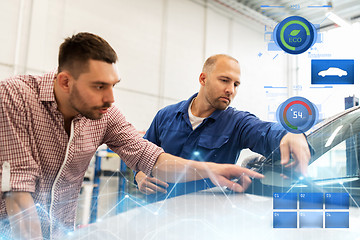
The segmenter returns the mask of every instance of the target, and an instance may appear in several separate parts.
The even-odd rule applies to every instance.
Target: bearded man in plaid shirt
[[[12,237],[16,239],[46,239],[61,238],[64,233],[74,230],[74,226],[77,200],[84,174],[93,155],[101,144],[106,144],[121,157],[130,168],[169,182],[198,180],[204,178],[210,178],[217,186],[225,186],[235,191],[243,192],[251,182],[250,177],[262,178],[262,175],[239,166],[226,164],[205,163],[183,159],[166,153],[159,147],[142,138],[114,105],[113,86],[120,81],[115,66],[117,55],[110,45],[99,36],[89,33],[79,33],[63,41],[59,52],[58,71],[47,73],[42,76],[22,75],[0,81],[0,164],[0,180],[1,184],[0,217],[1,237]],[[240,184],[230,181],[230,179],[242,176]]]

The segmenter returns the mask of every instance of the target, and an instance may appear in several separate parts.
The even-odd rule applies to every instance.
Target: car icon
[[[339,68],[335,67],[331,67],[326,70],[320,71],[318,74],[318,75],[323,77],[328,76],[337,76],[341,77],[343,76],[347,76],[347,72]]]

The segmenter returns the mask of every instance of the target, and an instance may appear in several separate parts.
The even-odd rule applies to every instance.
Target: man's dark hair
[[[113,48],[102,38],[94,34],[86,32],[81,32],[66,39],[61,45],[59,49],[58,64],[58,73],[64,70],[68,70],[75,79],[77,79],[81,73],[88,71],[89,59],[103,61],[111,64],[117,62],[117,55]]]

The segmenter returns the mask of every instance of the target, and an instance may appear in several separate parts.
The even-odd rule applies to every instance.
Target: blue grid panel
[[[299,208],[302,209],[323,209],[323,198],[324,194],[322,193],[300,193],[299,196]]]
[[[325,228],[349,228],[349,212],[325,212]]]
[[[321,211],[317,211],[319,212],[300,212],[299,215],[299,228],[323,228],[323,212]]]
[[[297,212],[273,212],[273,228],[297,228]]]
[[[325,193],[325,209],[349,209],[349,194],[347,193]]]
[[[273,209],[297,209],[297,193],[273,193]]]

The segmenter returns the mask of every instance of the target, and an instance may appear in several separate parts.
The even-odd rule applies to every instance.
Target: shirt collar
[[[199,94],[197,93],[196,93],[190,97],[187,101],[185,101],[181,104],[180,105],[177,111],[179,113],[181,113],[186,114],[188,110],[188,108],[193,99]]]
[[[39,97],[40,101],[49,102],[55,102],[54,87],[54,81],[56,77],[56,71],[51,71],[53,72],[46,73],[45,75],[41,76],[41,78],[39,82],[39,88],[40,92],[39,93]]]
[[[39,97],[40,101],[47,102],[51,102],[51,107],[52,107],[54,111],[59,111],[57,108],[57,103],[55,98],[54,89],[54,82],[56,78],[57,72],[57,70],[54,70],[54,71],[47,73],[42,76],[41,77],[39,81],[39,90],[40,88]],[[81,119],[85,117],[79,113],[73,118],[73,122]]]
[[[193,94],[188,100],[184,101],[179,107],[177,111],[178,113],[187,114],[188,114],[188,108],[193,99],[199,94],[197,93]],[[222,114],[223,110],[216,110],[207,118],[215,120]]]

